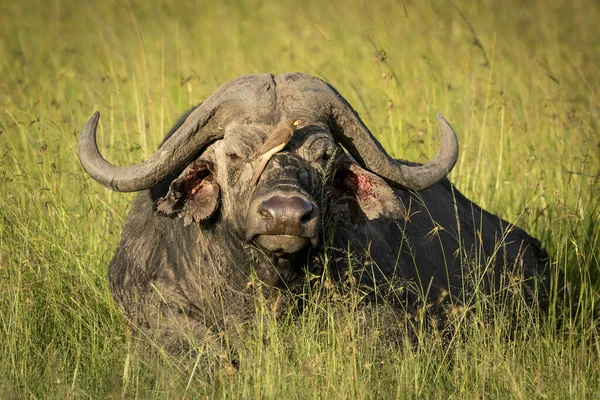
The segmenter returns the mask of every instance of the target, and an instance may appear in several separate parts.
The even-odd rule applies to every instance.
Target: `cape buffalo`
[[[268,288],[289,288],[323,264],[323,254],[328,254],[330,275],[339,280],[350,269],[364,287],[404,285],[407,304],[422,298],[467,300],[476,289],[491,292],[513,275],[526,282],[525,296],[537,302],[548,279],[548,257],[538,241],[519,228],[484,210],[463,196],[446,177],[458,158],[458,141],[452,128],[440,114],[441,144],[434,160],[422,165],[392,158],[374,137],[353,109],[333,87],[318,78],[299,73],[289,73],[275,77],[270,74],[244,75],[220,87],[200,105],[182,117],[152,156],[136,166],[118,167],[106,161],[98,151],[95,135],[100,113],[96,113],[84,124],[79,143],[79,158],[86,171],[100,184],[120,192],[141,191],[128,214],[118,249],[109,266],[110,290],[128,318],[145,332],[159,335],[160,343],[175,349],[183,338],[205,338],[241,324],[251,316],[255,306],[250,283],[259,282]],[[255,186],[251,182],[257,167],[257,153],[269,135],[285,122],[294,120],[297,125],[290,141],[270,158]]]

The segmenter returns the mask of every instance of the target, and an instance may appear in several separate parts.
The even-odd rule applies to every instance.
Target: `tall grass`
[[[579,398],[600,396],[600,347],[597,317],[600,283],[600,87],[600,7],[593,1],[568,2],[535,0],[527,2],[468,1],[382,2],[266,2],[251,0],[212,3],[126,1],[82,2],[55,0],[47,2],[0,2],[0,372],[0,398],[76,397],[177,398],[183,397],[262,398],[389,398],[400,397]],[[267,71],[275,74],[298,70],[319,76],[332,84],[351,102],[388,150],[397,157],[425,162],[438,148],[434,114],[441,111],[458,131],[461,155],[451,178],[467,197],[540,238],[555,266],[569,277],[571,294],[540,321],[529,320],[526,308],[517,316],[491,303],[492,321],[459,310],[447,337],[435,329],[418,329],[422,321],[392,320],[357,306],[360,292],[338,293],[323,277],[310,284],[304,313],[275,320],[270,303],[257,299],[257,318],[248,326],[236,370],[227,354],[215,365],[182,362],[165,354],[147,358],[130,337],[107,288],[106,267],[114,252],[132,195],[114,193],[95,184],[83,171],[76,158],[77,134],[92,111],[101,110],[100,146],[107,158],[121,165],[136,163],[152,154],[169,126],[185,109],[200,102],[222,83],[242,74]],[[376,328],[382,324],[397,323],[399,332],[417,327],[415,342],[400,334],[397,346],[387,345]],[[515,318],[525,326],[508,340]]]

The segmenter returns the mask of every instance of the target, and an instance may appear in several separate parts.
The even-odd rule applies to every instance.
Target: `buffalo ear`
[[[178,216],[184,218],[184,225],[189,225],[194,221],[198,222],[203,221],[212,216],[218,207],[220,196],[220,188],[214,177],[212,170],[213,168],[212,163],[202,160],[198,160],[188,165],[185,169],[170,185],[168,193],[157,201],[156,206],[156,211],[161,214],[168,216]]]
[[[334,187],[338,192],[338,196],[345,201],[339,202],[338,206],[342,206],[341,214],[346,213],[349,218],[353,223],[357,223],[365,219],[372,220],[384,216],[389,218],[404,217],[406,210],[405,206],[395,193],[393,189],[380,177],[364,169],[360,166],[352,162],[342,164],[336,172],[335,178]]]

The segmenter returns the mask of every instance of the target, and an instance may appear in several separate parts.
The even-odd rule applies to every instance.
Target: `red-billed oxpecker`
[[[256,159],[258,160],[258,164],[252,180],[252,185],[256,184],[266,165],[273,155],[283,149],[292,137],[297,126],[303,122],[300,120],[295,120],[291,119],[279,125],[267,139],[256,155]]]

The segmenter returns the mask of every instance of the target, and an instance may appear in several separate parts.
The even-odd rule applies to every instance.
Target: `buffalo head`
[[[349,207],[368,203],[368,198],[396,188],[418,191],[430,187],[446,176],[456,163],[458,152],[457,139],[451,127],[442,116],[438,115],[441,132],[441,144],[435,158],[425,165],[417,165],[393,159],[373,136],[345,99],[333,88],[322,80],[299,73],[290,73],[276,77],[266,74],[242,76],[220,87],[202,104],[193,110],[179,127],[150,158],[138,165],[119,168],[105,160],[98,151],[95,137],[99,114],[95,113],[83,128],[79,144],[79,155],[82,165],[96,181],[116,191],[140,191],[167,182],[169,187],[155,203],[156,211],[161,215],[182,217],[186,225],[194,223],[209,225],[215,221],[228,229],[230,235],[245,245],[255,243],[274,265],[282,267],[298,264],[292,261],[322,243],[327,207]],[[251,184],[256,169],[256,155],[266,138],[281,124],[292,119],[301,121],[289,143],[269,160],[256,185]],[[327,201],[332,191],[337,192],[334,205]]]

